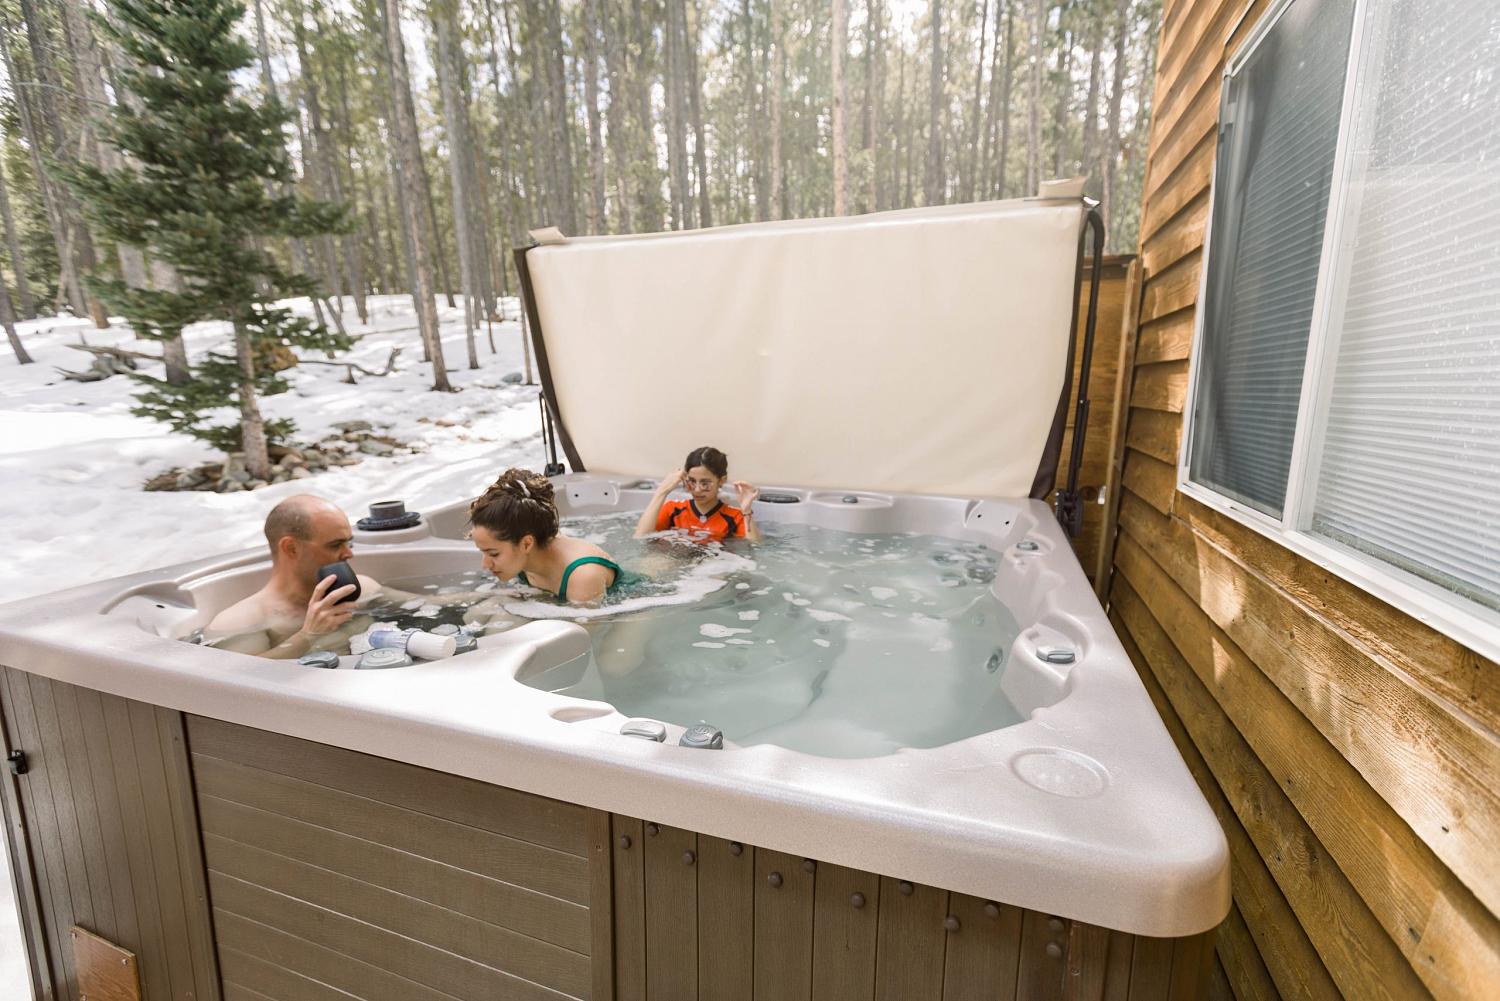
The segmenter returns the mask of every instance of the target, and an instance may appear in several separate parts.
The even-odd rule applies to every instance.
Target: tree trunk
[[[547,50],[552,57],[547,60],[548,80],[552,104],[550,121],[557,137],[557,158],[552,167],[559,173],[562,214],[558,224],[568,233],[576,233],[578,229],[574,183],[574,166],[572,150],[571,121],[565,72],[564,51],[559,0],[543,0],[546,12]]]
[[[844,59],[847,46],[847,0],[832,0],[831,78],[832,92],[832,109],[831,113],[834,216],[847,215],[847,192],[848,172],[845,117],[847,100],[846,82],[844,78]]]
[[[635,54],[632,69],[636,91],[638,160],[641,227],[647,231],[658,231],[664,228],[663,210],[660,197],[660,174],[654,139],[654,119],[652,99],[652,87],[655,74],[654,59],[654,35],[643,17],[642,4],[631,0],[630,5]]]
[[[317,79],[310,65],[303,11],[300,0],[295,0],[290,9],[300,85],[301,102],[307,111],[310,134],[304,130],[300,114],[295,118],[301,145],[304,175],[310,182],[315,198],[325,201],[342,201],[328,148]],[[325,293],[332,296],[331,311],[341,314],[343,289],[335,243],[331,233],[316,237],[315,245],[320,262]]]
[[[472,158],[467,123],[467,113],[458,82],[458,47],[452,22],[456,19],[456,11],[450,3],[432,5],[437,48],[436,66],[448,139],[448,155],[454,229],[460,263],[466,344],[470,369],[477,369],[479,365],[474,334],[477,325],[471,306],[477,297],[472,211],[476,208],[470,202],[466,175]]]
[[[1014,40],[1013,25],[1013,11],[1008,8],[1006,22],[1004,76],[1003,92],[1000,103],[1001,112],[999,150],[997,198],[1005,199],[1010,145],[1011,121],[1011,105],[1014,78],[1013,69]]]
[[[1090,59],[1089,82],[1085,104],[1080,159],[1082,172],[1093,180],[1095,171],[1097,132],[1097,108],[1101,80],[1104,33],[1104,18],[1101,11],[1093,17],[1090,29]]]
[[[755,218],[768,219],[767,200],[767,180],[765,172],[765,159],[762,145],[761,102],[756,83],[760,76],[756,68],[756,24],[752,9],[752,0],[742,0],[741,17],[743,40],[740,47],[744,70],[742,85],[746,110],[746,128],[743,150],[755,205]]]
[[[694,156],[696,167],[699,205],[698,212],[698,226],[706,228],[713,225],[707,166],[707,153],[704,127],[699,94],[700,89],[698,60],[699,56],[700,21],[696,3],[690,7],[683,6],[684,52],[687,71],[688,110],[691,118],[695,141]]]
[[[424,177],[402,34],[400,0],[382,0],[388,69],[394,115],[394,145],[403,176],[411,178]],[[411,197],[402,198],[408,228],[411,233],[419,325],[424,340],[428,343],[433,367],[434,390],[451,391],[443,355],[424,225],[421,216],[422,198],[414,192]]]
[[[82,106],[79,118],[82,134],[81,148],[90,151],[93,164],[106,171],[118,169],[122,159],[113,146],[100,140],[93,127],[93,116],[103,113],[110,103],[104,85],[103,70],[96,43],[84,17],[81,4],[62,3],[64,31]],[[147,280],[144,252],[138,247],[118,242],[116,252],[121,278],[131,288],[144,288]]]
[[[363,235],[368,232],[375,239],[370,220],[373,204],[369,198],[361,199],[360,186],[361,177],[354,164],[354,153],[357,143],[348,96],[346,67],[340,62],[337,88],[339,113],[335,126],[339,145],[343,146],[342,168],[335,162],[335,172],[341,169],[347,172],[351,206],[358,224],[351,232],[342,236],[343,252],[347,276],[360,321],[367,326],[369,318],[366,294],[368,282],[364,258]],[[362,211],[360,207],[362,202],[368,207]]]
[[[928,119],[929,131],[924,192],[926,205],[934,205],[943,203],[945,184],[943,158],[943,85],[945,72],[942,39],[942,0],[930,0],[931,53]]]
[[[45,168],[42,152],[52,150],[55,144],[42,132],[43,124],[36,121],[40,110],[33,110],[37,92],[50,96],[51,92],[44,83],[41,87],[33,88],[17,85],[25,82],[17,74],[15,60],[11,51],[11,27],[7,22],[5,26],[3,51],[7,77],[11,82],[12,91],[23,134],[26,138],[33,174],[55,245],[59,263],[60,283],[59,294],[65,297],[74,314],[82,317],[88,310],[74,257],[71,235],[63,204],[64,193],[52,185]],[[41,45],[39,40],[33,39],[33,47]],[[32,33],[28,23],[27,33],[29,39]]]
[[[245,457],[245,467],[252,477],[270,482],[273,474],[269,457],[263,417],[260,412],[254,384],[255,366],[250,332],[240,317],[236,316],[233,323],[236,354],[240,375],[237,391],[241,420],[241,450]]]
[[[771,43],[774,47],[773,64],[770,83],[771,95],[771,178],[770,185],[771,217],[777,219],[784,218],[786,208],[782,146],[783,95],[786,70],[786,61],[783,22],[783,6],[788,0],[769,0],[771,7]]]
[[[75,158],[70,152],[57,103],[57,95],[67,93],[52,61],[51,44],[37,10],[35,0],[19,0],[31,51],[36,82],[34,107],[39,111],[45,131],[45,148],[50,155],[65,163],[71,163]],[[81,277],[92,273],[97,264],[91,236],[75,200],[65,186],[54,189],[53,198],[64,239],[59,249],[68,251],[64,274],[71,274],[70,296],[84,307],[81,312],[87,312],[97,327],[108,327],[108,319],[101,304],[82,287]],[[43,175],[39,168],[37,175],[40,182]],[[12,77],[13,89],[16,78]]]
[[[1027,168],[1025,195],[1033,195],[1037,192],[1041,170],[1041,93],[1043,50],[1043,33],[1047,0],[1033,0],[1031,13],[1030,36],[1028,104],[1028,135]]]
[[[25,260],[12,214],[3,170],[0,170],[0,214],[3,218],[4,231],[12,268],[16,280],[17,294],[20,301],[21,313],[24,318],[30,318],[37,315],[35,303],[30,286]]]
[[[627,127],[628,101],[626,95],[625,25],[606,20],[602,28],[604,43],[604,57],[609,90],[609,105],[607,111],[608,141],[616,193],[616,231],[624,233],[632,232],[632,217],[630,184],[631,158]],[[590,0],[591,7],[596,11],[605,0]]]
[[[1071,30],[1060,31],[1060,50],[1058,58],[1058,94],[1053,116],[1054,176],[1062,177],[1071,172],[1064,167],[1067,160],[1067,124],[1071,91],[1070,80],[1071,76],[1073,39]]]
[[[583,47],[585,99],[588,128],[588,143],[591,189],[591,232],[598,234],[609,232],[606,210],[606,184],[602,130],[599,109],[599,55],[600,29],[598,11],[599,0],[583,0]]]
[[[0,324],[3,324],[9,342],[19,364],[30,364],[34,361],[29,355],[21,341],[15,327],[15,317],[8,289],[3,280],[0,280]]]
[[[989,0],[981,0],[981,28],[978,52],[975,65],[973,102],[970,111],[970,123],[964,185],[963,201],[972,202],[979,187],[978,174],[979,167],[980,127],[982,117],[983,74],[986,40],[989,21]]]
[[[665,61],[666,118],[670,200],[673,228],[679,230],[692,227],[692,203],[687,168],[684,54],[685,40],[683,0],[666,0]]]
[[[1117,0],[1114,53],[1111,87],[1106,123],[1106,143],[1103,153],[1101,216],[1113,235],[1114,182],[1117,159],[1121,147],[1120,124],[1124,85],[1127,67],[1127,42],[1129,34],[1131,0]]]

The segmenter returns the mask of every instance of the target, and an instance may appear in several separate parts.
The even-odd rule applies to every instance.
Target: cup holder
[[[577,723],[608,716],[614,711],[611,707],[601,706],[567,706],[553,710],[549,715],[555,720],[567,723]]]

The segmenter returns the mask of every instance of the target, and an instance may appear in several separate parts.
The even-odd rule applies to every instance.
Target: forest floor
[[[468,369],[461,310],[439,305],[445,357],[456,393],[431,392],[431,364],[422,362],[415,313],[408,296],[371,297],[369,326],[362,326],[348,303],[344,323],[358,343],[340,358],[377,372],[383,370],[393,346],[403,348],[392,373],[383,377],[360,375],[348,385],[344,366],[300,365],[285,372],[291,391],[261,400],[267,418],[291,417],[298,426],[290,444],[315,443],[347,421],[369,421],[377,434],[409,446],[384,455],[357,453],[358,464],[331,468],[307,478],[235,493],[142,490],[146,481],[163,472],[222,459],[222,453],[130,412],[137,383],[123,374],[87,384],[63,379],[56,367],[86,370],[91,356],[67,346],[83,337],[91,344],[159,354],[158,344],[140,340],[122,323],[103,330],[68,316],[21,322],[17,330],[36,364],[20,366],[0,344],[0,523],[5,551],[0,563],[0,602],[261,544],[263,516],[282,498],[300,492],[316,493],[341,505],[354,521],[372,501],[400,498],[415,510],[475,495],[509,465],[541,466],[537,387],[507,383],[523,366],[520,326],[514,321],[494,324],[495,354],[479,330],[479,369]],[[185,331],[191,362],[211,351],[233,352],[228,324],[204,322]],[[143,362],[140,371],[159,376],[161,365]],[[303,301],[289,303],[305,314],[310,307]],[[508,315],[516,316],[516,300],[507,301]]]

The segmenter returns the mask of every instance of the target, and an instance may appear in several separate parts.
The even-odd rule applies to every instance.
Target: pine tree
[[[251,64],[255,51],[234,33],[246,10],[237,0],[113,0],[114,19],[95,23],[129,57],[130,65],[119,72],[120,84],[140,99],[112,107],[100,135],[125,155],[123,165],[108,171],[87,164],[69,171],[68,179],[101,232],[110,239],[138,246],[170,265],[182,279],[181,290],[131,288],[120,280],[93,280],[90,288],[144,336],[164,340],[194,321],[217,319],[233,325],[235,355],[210,355],[188,385],[176,386],[147,377],[134,411],[227,451],[242,451],[251,476],[270,479],[267,444],[292,432],[290,421],[264,421],[257,398],[287,389],[269,361],[291,348],[331,350],[348,346],[348,340],[273,304],[276,299],[315,293],[312,281],[286,271],[257,245],[259,237],[309,237],[339,230],[344,224],[342,207],[280,194],[292,177],[282,131],[290,113],[273,98],[256,107],[236,94],[233,75]],[[214,424],[218,411],[236,406],[239,420]]]

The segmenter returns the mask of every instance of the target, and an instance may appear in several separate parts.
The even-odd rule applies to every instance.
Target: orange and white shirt
[[[694,500],[669,500],[662,505],[657,518],[656,531],[674,529],[685,530],[693,536],[718,541],[731,537],[743,537],[746,533],[744,515],[741,510],[719,502],[706,513],[699,513]]]

